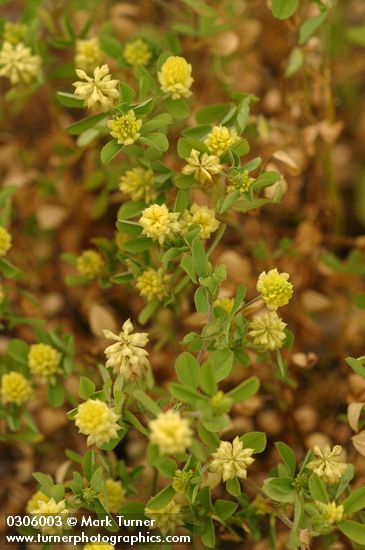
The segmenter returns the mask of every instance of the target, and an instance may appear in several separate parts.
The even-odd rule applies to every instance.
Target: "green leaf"
[[[132,253],[139,253],[148,250],[152,247],[153,243],[152,239],[145,236],[144,236],[134,239],[128,240],[123,246],[124,251]]]
[[[233,515],[233,514],[236,510],[238,506],[238,504],[234,502],[220,499],[217,499],[214,504],[214,510],[217,516],[223,521],[224,521]]]
[[[339,530],[344,534],[350,539],[355,542],[361,545],[365,545],[365,524],[364,524],[349,520],[342,520],[336,523]]]
[[[156,495],[149,500],[146,507],[153,510],[157,510],[167,505],[174,497],[176,493],[172,487],[173,486],[169,485],[166,487]]]
[[[36,472],[32,474],[33,478],[38,482],[40,486],[40,490],[46,494],[47,496],[51,496],[51,491],[54,485],[53,479],[50,475],[39,472]]]
[[[65,489],[63,485],[61,484],[57,484],[53,486],[51,490],[51,496],[57,501],[55,502],[60,502],[64,497]]]
[[[347,497],[343,503],[344,509],[344,514],[351,514],[359,511],[365,508],[365,486],[363,486],[358,489],[354,491]]]
[[[195,405],[200,402],[206,402],[208,399],[193,389],[187,386],[184,386],[175,382],[171,382],[169,388],[172,394],[177,400]]]
[[[23,341],[19,339],[12,339],[9,343],[7,349],[7,353],[16,361],[21,364],[25,365],[28,363],[29,345]]]
[[[328,495],[325,486],[323,482],[316,474],[312,474],[309,479],[308,483],[308,487],[311,495],[313,499],[317,500],[324,503],[328,503],[329,501]]]
[[[207,517],[206,518],[203,527],[202,526],[203,531],[201,536],[201,540],[204,546],[210,548],[216,548],[215,539],[215,534],[213,522],[211,518]]]
[[[196,273],[201,277],[206,277],[208,273],[208,261],[204,247],[200,239],[196,237],[192,244],[192,255],[193,263]]]
[[[77,108],[83,108],[84,104],[84,101],[74,96],[74,94],[62,92],[56,92],[56,96],[59,103],[66,107]]]
[[[286,478],[268,478],[264,481],[263,488],[266,495],[270,498],[276,501],[285,503],[286,502],[293,502],[295,496],[295,492],[292,484],[294,479],[290,478]]]
[[[101,49],[109,56],[114,59],[118,59],[122,53],[122,48],[121,43],[111,36],[107,34],[103,33],[99,37]]]
[[[304,55],[302,50],[298,47],[294,47],[291,51],[288,59],[285,72],[285,76],[289,78],[290,77],[294,75],[301,67],[303,65],[304,59]]]
[[[276,172],[272,171],[267,171],[258,176],[255,181],[252,185],[251,188],[254,190],[258,190],[272,185],[276,182],[281,179],[281,175]]]
[[[203,287],[199,287],[196,291],[194,295],[194,301],[197,313],[207,313],[209,309],[209,301],[207,297],[206,291]]]
[[[117,228],[119,232],[127,234],[136,237],[142,233],[142,228],[140,224],[136,222],[123,220],[118,220],[116,224]]]
[[[99,466],[94,472],[90,480],[90,485],[92,489],[98,493],[100,493],[100,492],[102,488],[103,474],[103,470],[102,466]]]
[[[189,386],[194,389],[198,386],[200,373],[200,368],[198,362],[192,354],[187,352],[182,352],[184,353],[180,354],[175,363],[175,368],[177,375],[179,381],[184,385]]]
[[[67,131],[72,135],[78,135],[87,130],[94,127],[97,123],[107,118],[104,112],[90,117],[86,118],[74,123],[67,128]]]
[[[79,397],[85,400],[88,400],[91,394],[95,392],[96,388],[95,384],[89,379],[85,377],[81,377],[80,379],[79,386]]]
[[[221,214],[233,206],[239,197],[240,196],[240,192],[238,191],[234,191],[223,197],[218,201],[217,208],[218,212]]]
[[[365,379],[365,368],[360,360],[353,358],[349,357],[345,359],[347,363],[354,371],[357,374],[362,378]]]
[[[233,496],[239,496],[241,493],[241,486],[239,481],[236,476],[232,479],[230,479],[226,481],[226,488],[227,492]]]
[[[289,475],[293,476],[295,475],[296,467],[296,460],[295,455],[291,448],[286,444],[282,442],[276,442],[275,445],[283,461],[287,468]]]
[[[206,362],[212,365],[213,372],[215,373],[215,381],[219,382],[227,377],[230,373],[233,367],[234,355],[232,351],[228,349],[213,351]]]
[[[216,382],[215,377],[214,367],[211,362],[205,362],[202,366],[201,371],[200,384],[205,393],[211,396],[217,392],[217,386]]]
[[[65,395],[64,394],[64,390],[60,380],[58,380],[53,384],[49,383],[47,391],[47,398],[50,405],[54,407],[59,407],[63,404]]]
[[[293,15],[297,11],[299,4],[299,0],[272,0],[272,12],[275,17],[282,20],[287,19]]]
[[[110,281],[115,284],[124,284],[131,281],[135,278],[133,274],[129,272],[125,272],[125,273],[116,274],[110,278]]]
[[[244,130],[247,124],[250,107],[251,100],[251,96],[247,96],[247,97],[243,99],[239,106],[237,116],[237,125],[241,133]]]
[[[364,309],[365,307],[365,293],[359,293],[354,295],[353,294],[352,300],[353,302],[356,306],[357,307]]]
[[[189,107],[187,103],[184,99],[173,99],[170,97],[164,101],[164,106],[168,112],[174,119],[179,120],[185,119],[189,116],[190,112]]]
[[[167,138],[164,134],[160,133],[150,133],[146,136],[139,137],[139,141],[144,144],[154,148],[158,150],[158,151],[165,152],[167,151],[169,147],[169,143]]]
[[[156,298],[155,300],[151,300],[143,309],[140,313],[138,317],[138,322],[142,325],[144,325],[151,317],[159,306],[159,302]]]
[[[218,448],[220,444],[220,440],[216,433],[206,429],[200,422],[198,428],[198,433],[200,438],[209,448],[214,449]]]
[[[94,458],[94,454],[92,450],[86,452],[82,460],[82,462],[83,472],[88,481],[90,481],[92,474],[93,470]]]
[[[153,416],[157,416],[159,415],[161,411],[155,401],[142,391],[140,390],[134,390],[132,395],[134,399],[135,399],[141,403],[146,410],[150,412]]]
[[[204,107],[199,110],[196,115],[196,119],[199,124],[207,124],[215,122],[220,122],[227,114],[231,108],[231,103],[218,103]]]
[[[125,82],[120,82],[120,90],[121,100],[129,105],[131,104],[135,96],[135,90]]]
[[[267,441],[265,433],[261,432],[253,431],[255,432],[249,432],[240,437],[240,440],[245,448],[255,449],[254,451],[259,453],[264,451],[266,447]]]
[[[180,263],[181,268],[185,271],[191,280],[195,283],[197,283],[197,280],[194,265],[192,256],[188,255],[187,255],[182,258],[182,259]]]
[[[244,400],[256,394],[260,386],[259,379],[255,376],[253,376],[243,382],[235,388],[228,392],[227,396],[231,398],[236,403]]]
[[[202,0],[183,0],[183,2],[191,8],[197,13],[202,16],[209,17],[216,17],[217,15],[217,11],[212,7],[208,5]]]
[[[177,465],[175,461],[172,459],[166,457],[162,457],[158,456],[152,463],[164,477],[172,478],[174,476],[177,469]]]
[[[5,258],[0,258],[0,270],[4,276],[4,277],[12,279],[20,275],[20,271],[7,260],[3,259]]]
[[[324,12],[316,16],[309,19],[302,24],[299,31],[299,44],[304,45],[311,37],[317,30],[325,20],[328,14],[326,10]]]
[[[114,140],[110,141],[105,145],[103,147],[100,154],[101,162],[102,160],[103,164],[108,164],[124,147],[124,145],[120,144],[117,143],[117,140]]]

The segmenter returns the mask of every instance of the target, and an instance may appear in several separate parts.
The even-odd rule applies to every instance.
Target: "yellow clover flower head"
[[[74,95],[78,98],[84,101],[84,104],[88,109],[106,111],[110,110],[115,102],[119,97],[119,91],[118,87],[119,81],[111,78],[108,65],[106,64],[96,67],[93,71],[93,77],[89,76],[83,69],[75,69],[77,75],[81,80],[72,84],[75,88]]]
[[[229,412],[233,404],[233,400],[228,396],[224,394],[224,392],[220,390],[212,396],[210,400],[210,404],[212,407],[213,411],[217,414],[225,414]]]
[[[54,375],[60,372],[61,353],[60,353],[55,349],[47,344],[39,343],[31,346],[28,356],[28,366],[33,376],[38,376],[44,380],[48,378],[52,379]]]
[[[105,354],[107,358],[106,367],[111,368],[117,373],[119,372],[126,380],[136,379],[142,377],[147,367],[149,366],[148,353],[144,348],[149,340],[147,333],[133,333],[133,326],[129,318],[122,326],[122,331],[117,335],[108,330],[103,330],[105,337],[116,342],[105,348]]]
[[[123,55],[125,60],[129,65],[133,66],[140,65],[145,66],[149,63],[152,56],[152,53],[146,41],[140,38],[138,38],[127,43],[123,51]]]
[[[344,513],[344,509],[343,505],[337,505],[335,501],[328,503],[316,502],[316,505],[320,512],[324,522],[329,524],[333,524],[343,519]]]
[[[28,501],[26,507],[26,512],[30,514],[33,514],[39,507],[39,501],[42,502],[47,502],[51,499],[41,491],[37,490],[31,497]]]
[[[168,239],[173,239],[180,228],[178,221],[179,214],[175,213],[169,212],[165,204],[160,205],[154,204],[143,210],[142,215],[139,222],[143,229],[143,232],[146,236],[158,241],[161,245]]]
[[[130,195],[132,200],[137,201],[143,199],[147,204],[156,198],[157,194],[156,184],[153,170],[140,167],[136,167],[126,171],[120,180],[119,187],[120,191]]]
[[[21,23],[17,23],[6,21],[4,27],[3,38],[4,42],[8,42],[14,45],[18,43],[18,42],[22,42],[27,32],[27,25]]]
[[[183,175],[192,175],[196,181],[202,185],[207,186],[214,184],[214,177],[223,171],[223,165],[221,164],[217,155],[211,155],[206,152],[202,153],[192,148],[190,156],[186,159],[187,163],[182,170]]]
[[[65,500],[58,502],[52,497],[46,501],[42,499],[38,500],[38,504],[37,508],[33,512],[33,514],[41,516],[56,516],[61,518],[62,525],[57,525],[58,521],[55,521],[53,525],[45,523],[45,525],[40,525],[40,529],[43,534],[50,535],[60,534],[64,530],[70,528],[67,522],[69,511],[67,510]]]
[[[293,293],[293,286],[289,281],[289,274],[285,273],[279,273],[276,267],[267,273],[265,271],[260,274],[257,283],[257,290],[261,295],[269,310],[275,310],[289,303]]]
[[[141,129],[142,125],[142,120],[136,118],[135,112],[133,110],[129,110],[127,114],[121,116],[117,116],[107,122],[108,126],[111,129],[110,134],[117,140],[118,144],[125,145],[130,145],[134,143],[140,136],[139,130]]]
[[[204,141],[204,143],[207,147],[210,153],[214,155],[220,156],[226,151],[233,145],[239,141],[240,139],[235,129],[230,129],[226,127],[222,126],[214,126],[213,128]]]
[[[151,528],[158,528],[163,536],[170,532],[174,532],[177,527],[183,525],[182,519],[179,514],[180,514],[181,508],[173,499],[167,505],[162,508],[155,510],[156,509],[145,508],[145,515],[153,521]]]
[[[183,57],[177,56],[170,56],[164,63],[158,73],[158,81],[159,79],[161,89],[164,93],[171,94],[173,99],[184,98],[189,97],[193,93],[189,90],[194,80],[191,76],[192,66]]]
[[[200,206],[194,202],[189,211],[184,212],[182,220],[183,229],[187,230],[193,225],[199,225],[200,229],[199,236],[203,239],[209,239],[212,233],[213,233],[219,228],[220,222],[216,219],[214,210],[209,208],[206,206]]]
[[[332,484],[337,483],[347,470],[347,464],[340,461],[340,459],[342,452],[342,448],[340,445],[336,445],[332,448],[327,444],[322,450],[317,445],[312,449],[316,457],[305,466],[311,470],[326,483]]]
[[[147,268],[137,279],[137,283],[136,285],[141,295],[149,301],[156,299],[161,301],[170,294],[169,283],[172,276],[165,272],[163,268],[156,270],[152,268]]]
[[[183,471],[179,469],[177,470],[176,470],[173,477],[172,486],[173,488],[177,493],[180,492],[184,493],[187,490],[194,475],[194,471],[192,470],[185,470]]]
[[[14,403],[19,406],[23,404],[29,400],[32,396],[32,388],[30,382],[20,373],[13,371],[3,375],[1,379],[1,397],[3,403]]]
[[[75,47],[75,67],[82,70],[87,72],[92,71],[101,63],[103,59],[103,55],[102,51],[100,47],[99,39],[96,37],[88,39],[80,39],[76,40]]]
[[[101,255],[96,251],[90,249],[83,251],[81,255],[79,255],[76,261],[76,267],[80,275],[84,276],[90,279],[94,279],[98,277],[102,272],[105,265],[104,261]]]
[[[241,193],[247,192],[256,179],[249,176],[248,170],[245,170],[241,172],[233,171],[231,172],[228,178],[227,192],[231,192],[238,191]]]
[[[12,238],[10,233],[9,233],[5,227],[1,226],[0,227],[0,257],[4,257],[11,247],[12,242]]]
[[[150,434],[150,441],[158,447],[160,454],[167,455],[179,453],[183,453],[192,443],[193,432],[190,428],[188,419],[182,417],[178,411],[168,410],[169,411],[160,413],[157,418],[149,422]]]
[[[103,488],[100,495],[100,499],[103,501],[104,505],[109,512],[114,513],[118,513],[125,502],[126,498],[126,492],[120,480],[107,479]]]
[[[252,339],[254,344],[260,346],[265,351],[269,350],[273,351],[281,348],[286,337],[285,330],[286,325],[274,310],[271,312],[266,313],[256,316],[249,324],[249,335]]]
[[[41,61],[40,56],[32,54],[31,49],[21,42],[14,45],[9,42],[5,41],[0,51],[0,75],[9,79],[12,85],[23,83],[27,84],[36,79],[40,71]]]
[[[87,445],[95,444],[97,447],[101,447],[105,443],[109,442],[111,438],[116,438],[120,427],[117,421],[120,417],[120,415],[116,414],[114,408],[110,407],[105,403],[97,399],[89,399],[78,406],[78,410],[75,419],[75,423],[78,428],[80,433],[87,436]]]
[[[247,469],[255,460],[251,457],[255,450],[248,448],[244,448],[243,445],[238,436],[231,443],[226,441],[221,441],[220,445],[216,451],[212,455],[213,459],[210,465],[210,470],[215,473],[221,474],[224,481],[238,477],[236,478],[246,479],[247,475]]]

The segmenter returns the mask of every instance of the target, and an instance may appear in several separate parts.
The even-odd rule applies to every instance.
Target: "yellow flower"
[[[14,403],[19,406],[23,404],[27,401],[32,397],[32,389],[31,385],[27,379],[20,373],[13,371],[3,375],[1,379],[1,395],[3,403]]]
[[[193,148],[190,155],[186,160],[188,164],[182,169],[182,173],[186,175],[193,175],[195,180],[200,184],[208,186],[214,183],[214,176],[221,173],[223,169],[223,165],[219,161],[219,157],[215,155],[210,155],[205,152],[202,154]]]
[[[168,239],[172,239],[180,229],[178,221],[179,213],[170,213],[165,204],[160,205],[154,204],[142,211],[142,215],[139,221],[140,224],[143,228],[143,232],[146,236],[158,241],[161,245]]]
[[[59,367],[61,360],[61,354],[55,349],[47,344],[39,343],[31,346],[28,356],[28,365],[31,372],[34,376],[38,376],[44,379],[52,378],[55,374],[61,372]]]
[[[124,193],[129,194],[134,201],[141,200],[141,199],[148,203],[155,199],[157,195],[156,183],[153,171],[151,169],[147,169],[140,167],[136,167],[126,171],[120,180],[119,189]]]
[[[0,227],[0,257],[1,257],[5,256],[9,249],[11,248],[12,240],[11,234],[9,233],[5,227],[1,226]]]
[[[107,64],[102,65],[104,66],[94,68],[93,77],[88,76],[84,70],[76,69],[77,76],[86,82],[78,81],[72,84],[75,88],[74,95],[78,98],[83,100],[86,107],[95,110],[99,109],[102,111],[106,111],[110,110],[115,102],[119,97],[118,80],[112,80],[109,72],[109,68]]]
[[[186,448],[192,444],[192,439],[193,433],[189,426],[189,422],[187,418],[182,418],[179,412],[171,410],[160,413],[157,418],[149,422],[150,434],[150,442],[158,446],[159,452],[163,455],[181,453],[185,452]]]
[[[128,43],[123,50],[123,54],[124,58],[128,64],[132,66],[139,65],[144,66],[148,64],[152,56],[152,53],[147,43],[142,39],[138,38]]]
[[[317,445],[312,449],[317,458],[314,459],[305,466],[311,470],[326,483],[333,484],[340,480],[340,479],[347,470],[347,464],[339,460],[342,452],[342,447],[339,445],[335,445],[332,450],[328,444],[321,450]]]
[[[137,282],[136,286],[140,292],[141,296],[145,297],[149,301],[156,299],[161,301],[169,295],[169,283],[171,276],[164,271],[162,267],[157,270],[152,268],[148,268],[137,278]]]
[[[38,500],[38,506],[33,512],[34,515],[45,516],[56,516],[61,518],[61,524],[63,525],[58,525],[59,521],[55,521],[52,526],[51,522],[49,526],[46,521],[44,525],[39,525],[39,528],[43,534],[51,535],[60,534],[65,529],[71,529],[67,523],[67,519],[70,512],[66,509],[65,499],[57,503],[53,497],[46,501],[42,500],[43,499]]]
[[[115,546],[110,544],[102,543],[101,544],[95,543],[92,543],[84,545],[83,550],[115,550]]]
[[[229,129],[223,126],[214,126],[204,142],[208,149],[211,154],[220,156],[226,151],[233,145],[240,140],[235,129]]]
[[[94,279],[100,275],[105,265],[104,261],[102,257],[99,253],[91,249],[83,251],[81,255],[77,259],[76,263],[76,267],[80,275],[84,276],[90,279]]]
[[[47,502],[51,499],[46,495],[42,492],[43,491],[37,490],[31,497],[28,501],[26,507],[26,512],[30,514],[34,513],[39,507],[39,501],[43,502]]]
[[[235,171],[230,174],[228,178],[227,192],[231,192],[238,191],[241,193],[247,192],[255,180],[255,178],[250,177],[248,170],[244,170],[243,172],[239,172]]]
[[[151,528],[158,528],[163,536],[170,532],[174,532],[177,527],[183,525],[182,519],[179,515],[181,508],[173,499],[167,505],[162,508],[155,510],[156,509],[145,508],[145,515],[153,521]]]
[[[101,50],[99,41],[97,37],[94,37],[89,39],[83,40],[80,39],[76,40],[75,47],[76,50],[75,55],[75,67],[84,71],[93,71],[101,62],[103,58],[103,54]]]
[[[328,503],[316,502],[317,507],[321,513],[323,521],[327,523],[332,524],[343,519],[344,509],[343,505],[337,505],[335,501]]]
[[[4,42],[10,43],[14,45],[18,43],[18,42],[22,42],[27,32],[27,25],[19,23],[15,23],[7,21],[4,26],[3,38]]]
[[[192,67],[183,57],[177,56],[170,56],[163,64],[159,73],[158,71],[158,78],[162,91],[171,95],[173,99],[184,98],[189,97],[193,93],[189,90],[194,80],[191,76]]]
[[[286,337],[284,330],[286,325],[274,310],[271,312],[266,313],[256,316],[249,324],[249,334],[252,339],[254,344],[262,347],[265,351],[269,350],[273,351],[281,348]]]
[[[231,443],[226,441],[221,441],[219,448],[212,454],[213,459],[210,465],[210,470],[215,473],[221,474],[224,481],[237,477],[245,480],[247,476],[247,468],[255,461],[252,457],[254,450],[249,448],[245,449],[238,436]]]
[[[174,490],[178,493],[183,493],[187,490],[194,475],[194,471],[193,470],[183,471],[179,469],[175,471],[172,482],[172,486]]]
[[[261,295],[269,310],[274,310],[289,303],[293,293],[293,286],[289,281],[289,274],[285,273],[279,273],[277,269],[275,268],[266,273],[265,271],[260,274],[257,283],[257,290]]]
[[[140,136],[139,130],[141,129],[142,125],[142,119],[137,119],[133,110],[129,110],[127,114],[121,116],[117,116],[113,119],[109,120],[107,124],[111,131],[111,135],[117,140],[118,144],[126,145],[130,145],[134,143]]]
[[[132,333],[133,326],[129,318],[123,325],[121,332],[117,335],[107,329],[103,331],[106,338],[117,341],[105,349],[105,354],[107,358],[106,367],[113,368],[114,372],[119,372],[126,380],[140,378],[144,373],[149,364],[147,357],[148,353],[144,348],[149,341],[147,333]]]
[[[95,444],[98,448],[99,447],[108,442],[113,438],[117,438],[120,427],[117,422],[121,415],[116,414],[113,408],[109,408],[107,404],[97,399],[90,399],[79,405],[75,420],[75,425],[79,428],[79,432],[87,436],[87,445]]]
[[[120,481],[111,479],[107,479],[104,487],[100,495],[100,499],[103,501],[104,505],[109,512],[114,513],[118,513],[120,509],[125,502],[126,498],[124,497],[126,492]]]
[[[13,85],[20,83],[29,83],[36,78],[40,71],[41,61],[40,56],[32,54],[31,49],[21,42],[14,45],[8,42],[4,42],[1,50],[0,51],[0,76],[7,77]]]
[[[234,302],[234,298],[224,297],[222,298],[217,298],[214,302],[214,307],[220,308],[228,314],[231,312]]]
[[[187,230],[193,225],[199,225],[200,229],[199,236],[203,239],[209,239],[212,233],[213,233],[219,228],[220,222],[216,219],[214,210],[209,208],[205,206],[200,206],[194,202],[189,211],[184,212],[182,219],[181,225],[183,230]]]

